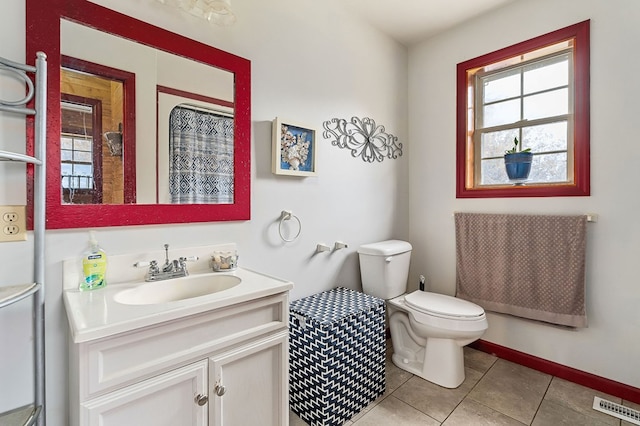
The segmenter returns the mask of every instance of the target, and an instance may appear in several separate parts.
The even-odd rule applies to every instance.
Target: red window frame
[[[542,197],[573,196],[590,196],[590,36],[590,22],[588,20],[478,57],[458,64],[456,77],[457,83],[456,173],[456,198]],[[574,47],[574,132],[573,145],[574,159],[573,182],[565,183],[538,184],[517,186],[513,185],[482,187],[475,187],[473,180],[473,173],[469,174],[467,169],[473,166],[473,130],[468,128],[468,109],[474,106],[468,104],[470,90],[474,90],[473,71],[489,65],[567,40],[572,40]]]

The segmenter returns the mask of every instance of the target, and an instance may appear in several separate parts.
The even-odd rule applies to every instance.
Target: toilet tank
[[[389,240],[380,242],[362,245],[358,249],[362,284],[364,293],[372,295],[382,299],[390,299],[406,292],[411,252],[412,248],[411,244],[405,241],[397,240]]]

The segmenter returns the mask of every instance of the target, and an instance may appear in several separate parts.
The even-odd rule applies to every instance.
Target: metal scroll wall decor
[[[363,161],[371,163],[375,160],[381,162],[384,158],[395,159],[402,155],[402,143],[397,142],[397,137],[391,134],[385,132],[384,126],[376,124],[374,120],[366,117],[361,119],[357,117],[352,117],[350,121],[343,119],[334,118],[323,123],[324,130],[323,135],[325,139],[331,139],[332,145],[342,148],[350,149],[353,157],[361,157]]]

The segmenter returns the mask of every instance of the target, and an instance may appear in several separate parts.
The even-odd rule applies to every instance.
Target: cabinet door
[[[264,426],[288,426],[288,330],[265,339],[260,339],[231,351],[210,358],[210,370],[209,393],[211,402],[209,424],[217,426],[259,425]]]
[[[81,425],[115,426],[134,425],[172,426],[183,425],[207,426],[208,422],[207,385],[207,375],[208,363],[206,359],[196,363],[170,371],[166,373],[88,401],[82,404],[81,411]]]

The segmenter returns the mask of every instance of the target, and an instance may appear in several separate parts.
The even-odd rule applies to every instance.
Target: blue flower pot
[[[517,153],[505,154],[504,157],[506,171],[510,181],[522,181],[527,179],[530,173],[533,154],[530,152],[519,152]]]

